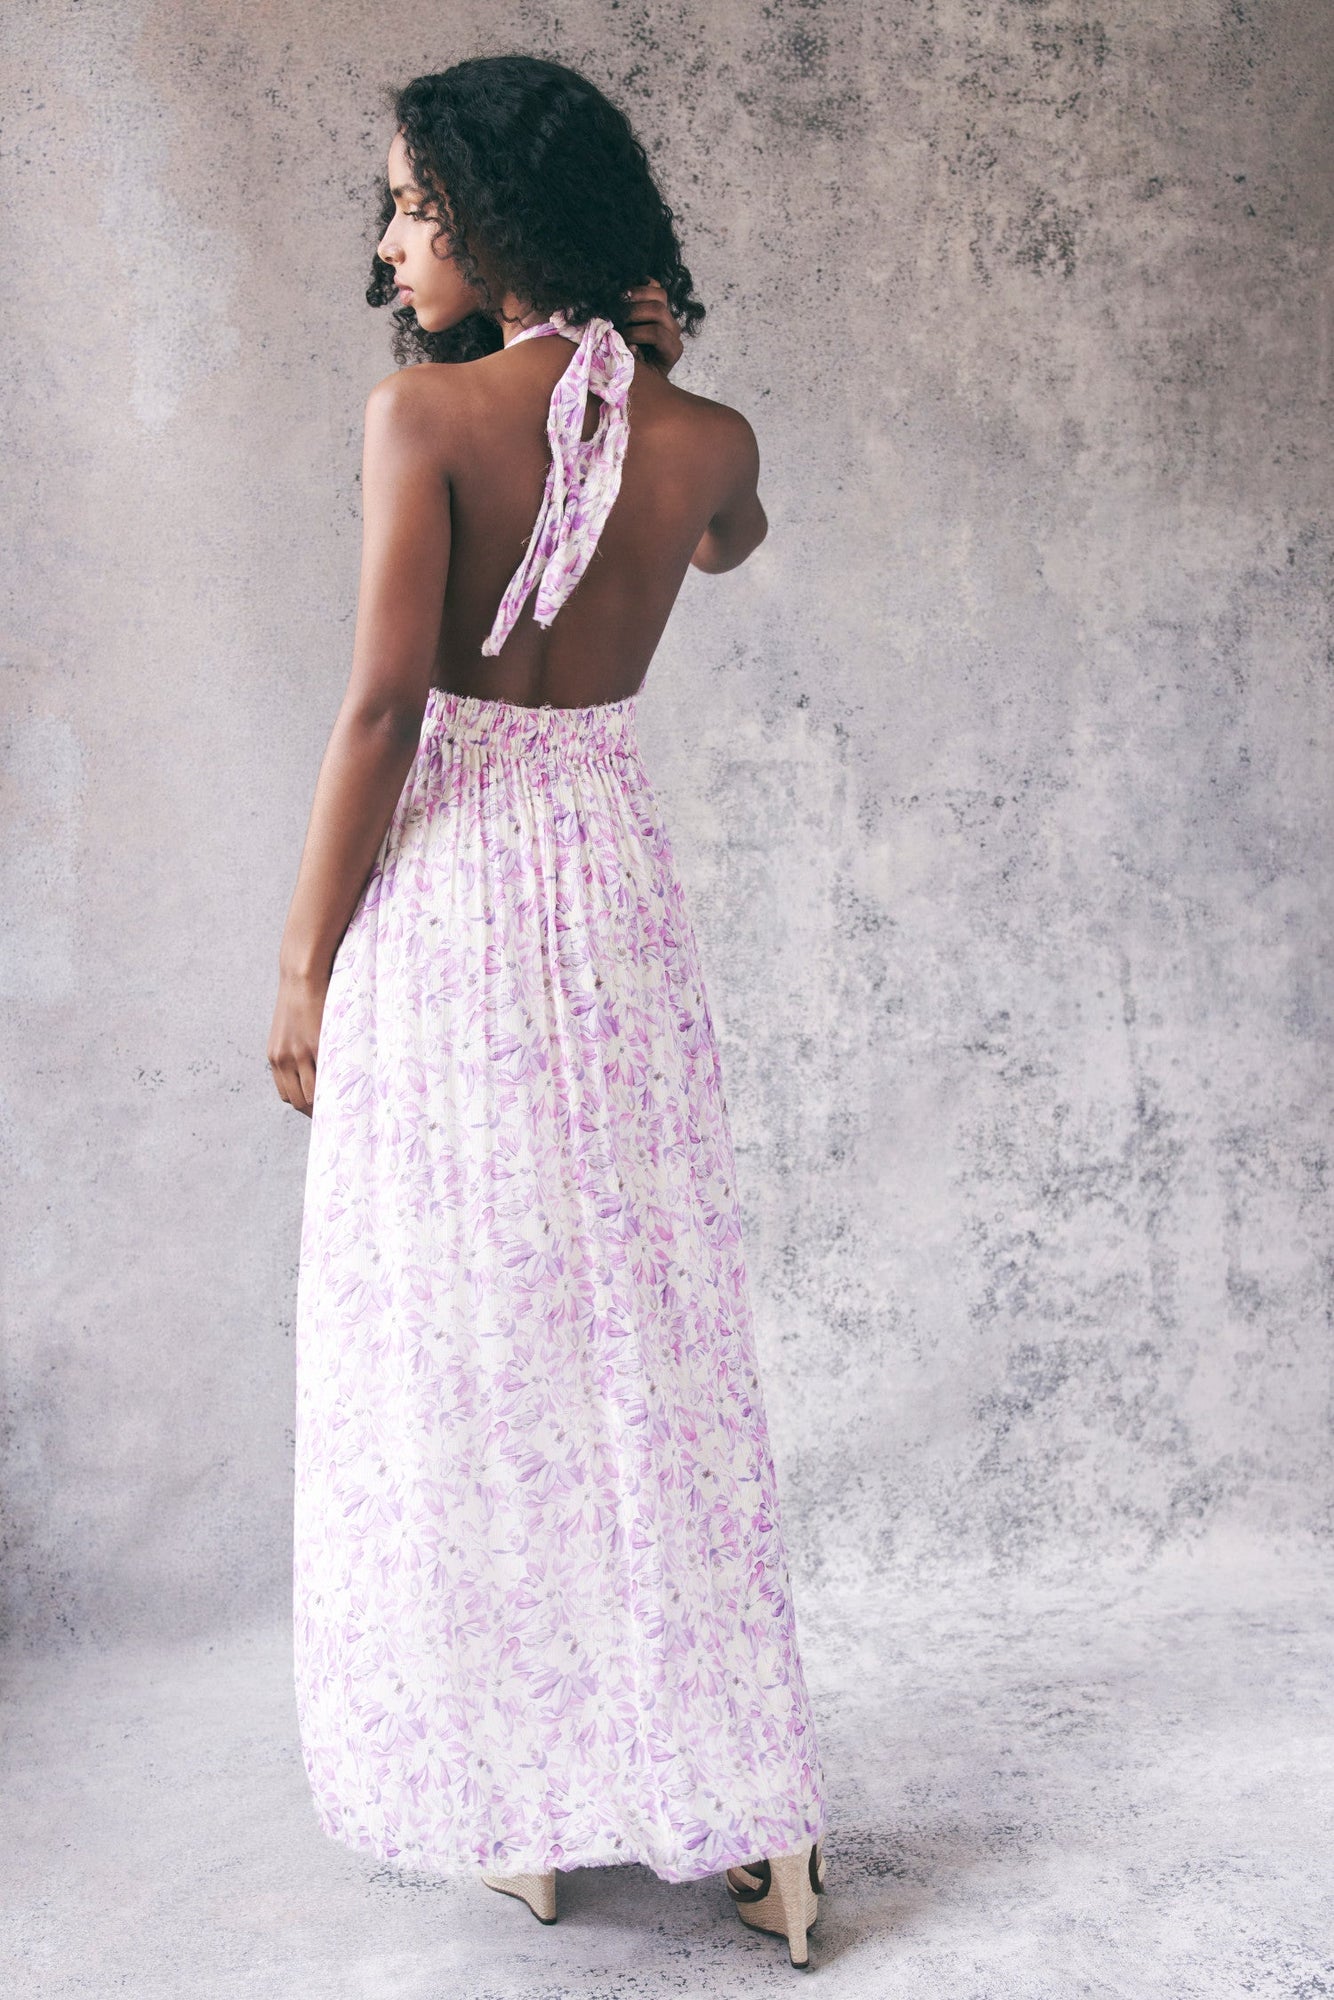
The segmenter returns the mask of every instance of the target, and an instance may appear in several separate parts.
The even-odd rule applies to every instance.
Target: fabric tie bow
[[[571,326],[565,313],[558,310],[545,322],[523,330],[510,343],[551,333],[578,340],[578,347],[552,393],[546,427],[551,457],[543,498],[523,562],[510,580],[481,653],[491,657],[499,652],[535,582],[534,621],[548,628],[585,570],[619,489],[628,433],[628,394],[634,371],[634,354],[610,320],[595,316],[581,329]],[[601,399],[599,422],[591,439],[581,438],[588,393]]]

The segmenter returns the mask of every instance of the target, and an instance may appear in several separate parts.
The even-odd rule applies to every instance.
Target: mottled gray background
[[[308,1123],[279,1102],[264,1065],[278,947],[319,761],[350,665],[360,538],[360,429],[366,391],[391,368],[385,320],[362,302],[389,125],[382,88],[474,52],[554,52],[606,83],[634,116],[676,210],[708,320],[678,379],[744,408],[760,435],[771,536],[739,573],[690,579],[641,701],[642,734],[695,908],[738,1145],[761,1354],[830,1813],[815,1961],[846,2000],[1308,2000],[1334,1990],[1330,1124],[1330,327],[1334,13],[1323,0],[1132,0],[1095,14],[1022,0],[373,5],[367,0],[28,0],[5,9],[4,568],[2,891],[5,1694],[0,1986],[53,2000],[132,1991],[138,2000],[644,2000],[768,1994],[787,1977],[779,1942],[742,1929],[718,1880],[665,1886],[643,1868],[568,1871],[552,1932],[471,1881],[410,1878],[325,1839],[301,1764],[290,1674],[292,1327]]]
[[[293,1310],[307,1122],[279,1103],[264,1066],[278,943],[320,755],[349,667],[359,548],[359,434],[365,392],[390,366],[386,319],[363,305],[374,184],[390,135],[380,87],[466,54],[521,47],[582,65],[628,107],[662,175],[709,318],[678,379],[744,408],[760,435],[771,536],[743,571],[689,580],[641,701],[644,738],[697,914],[738,1144],[768,1400],[800,1588],[970,1564],[997,1572],[1148,1558],[1212,1535],[1330,1539],[1329,930],[1329,17],[1322,5],[1144,1],[1094,14],[1030,4],[493,6],[58,5],[8,12],[4,804],[6,1583],[12,1632],[29,1645],[204,1633],[288,1603]]]

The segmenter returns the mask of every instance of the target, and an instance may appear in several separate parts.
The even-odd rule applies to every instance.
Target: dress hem
[[[755,1843],[713,1859],[705,1869],[667,1867],[644,1852],[629,1850],[624,1846],[589,1852],[574,1858],[564,1854],[558,1862],[521,1856],[516,1866],[515,1855],[506,1854],[504,1868],[497,1868],[494,1857],[443,1861],[395,1848],[367,1833],[332,1828],[316,1805],[316,1824],[329,1839],[355,1853],[369,1855],[384,1865],[445,1880],[477,1879],[482,1872],[512,1874],[546,1872],[549,1867],[562,1874],[580,1869],[619,1866],[642,1866],[668,1884],[705,1880],[728,1869],[746,1867],[764,1856],[797,1851],[825,1838],[825,1819],[818,1815],[804,1823],[801,1835],[786,1846],[759,1837]]]

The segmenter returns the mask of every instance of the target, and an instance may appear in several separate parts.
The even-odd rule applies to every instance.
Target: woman
[[[285,935],[268,1055],[280,1096],[312,1119],[298,1283],[294,1631],[302,1747],[321,1826],[347,1845],[444,1873],[470,1870],[553,1921],[556,1870],[636,1860],[672,1882],[721,1871],[745,1921],[784,1934],[799,1965],[822,1881],[823,1783],[797,1642],[746,1288],[731,1145],[717,1052],[683,891],[635,741],[635,699],[687,569],[733,569],[765,536],[753,430],[739,413],[670,384],[669,371],[702,316],[667,208],[625,117],[582,77],[558,64],[515,56],[467,61],[398,92],[371,303],[398,299],[397,359],[426,358],[377,384],[365,409],[363,562],[350,682],[324,757]]]

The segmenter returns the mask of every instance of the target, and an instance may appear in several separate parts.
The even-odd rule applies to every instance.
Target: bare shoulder
[[[664,386],[680,410],[680,415],[712,457],[739,476],[758,469],[759,451],[756,433],[746,416],[734,407],[667,382]]]
[[[684,407],[695,421],[709,425],[721,436],[741,440],[754,437],[754,432],[748,420],[741,411],[732,406],[689,390],[667,378],[659,377],[668,395]]]
[[[460,378],[467,374],[466,365],[423,362],[406,365],[377,382],[366,397],[365,432],[367,449],[397,459],[403,456],[427,460],[448,476],[470,405]]]
[[[423,362],[404,366],[378,381],[370,391],[367,400],[367,414],[374,412],[391,420],[397,417],[420,418],[459,403],[460,385],[457,379],[465,373],[463,365]]]
[[[686,389],[659,375],[656,379],[654,405],[672,426],[689,460],[698,466],[702,461],[712,468],[711,476],[729,487],[739,483],[753,483],[758,476],[759,450],[755,431],[744,414],[730,405]]]

